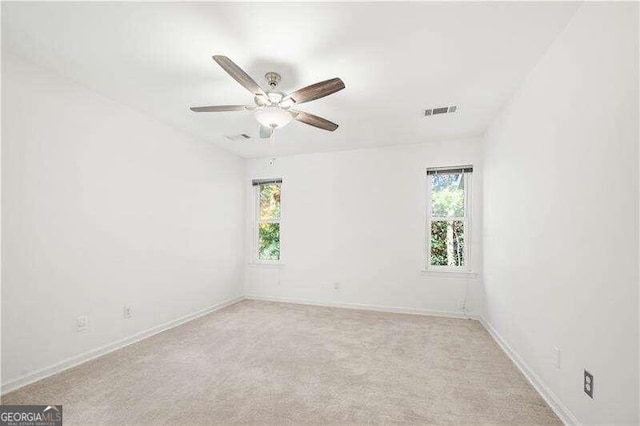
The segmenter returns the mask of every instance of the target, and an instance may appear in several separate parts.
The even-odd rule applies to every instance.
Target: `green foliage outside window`
[[[280,184],[264,184],[260,186],[260,191],[259,195],[260,199],[260,220],[280,220],[280,203],[281,189]]]
[[[445,217],[460,217],[464,216],[464,181],[461,174],[441,174],[439,175],[431,175],[432,195],[432,216]]]
[[[258,252],[260,260],[280,260],[280,223],[259,223],[259,243]]]
[[[432,217],[430,233],[431,242],[430,264],[434,266],[465,266],[464,251],[464,220],[452,220],[452,218],[463,218],[465,214],[465,207],[464,180],[462,174],[448,173],[450,174],[441,174],[431,175],[431,213]],[[449,218],[449,220],[437,220],[440,218],[445,219]]]
[[[438,266],[464,266],[465,262],[464,255],[464,225],[462,221],[433,221],[431,224],[431,265]]]
[[[280,260],[280,194],[281,189],[280,184],[265,184],[259,186],[259,212],[258,235],[258,260]]]

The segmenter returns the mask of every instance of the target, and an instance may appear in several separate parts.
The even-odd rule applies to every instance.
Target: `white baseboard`
[[[502,336],[480,315],[479,321],[517,367],[565,425],[577,425],[581,424],[577,418],[565,404],[561,402],[559,398],[545,385],[541,379],[526,363],[518,353],[514,351]]]
[[[351,303],[331,302],[319,302],[302,299],[283,297],[272,297],[256,295],[245,295],[245,299],[298,304],[329,307],[334,307],[348,309],[407,314],[444,317],[466,319],[471,319],[478,320],[477,316],[473,314],[469,314],[465,315],[462,311],[443,311],[423,309],[396,307],[377,305]]]
[[[1,385],[1,395],[5,394],[37,381],[58,373],[104,355],[132,344],[149,337],[195,319],[212,312],[225,308],[245,299],[241,296],[227,300],[165,323],[140,332],[126,338],[69,358],[53,365],[41,369],[5,383]]]
[[[121,340],[67,359],[48,367],[36,371],[2,384],[0,394],[4,394],[104,355],[207,314],[227,307],[245,299],[278,302],[371,311],[443,317],[479,320],[487,331],[562,421],[568,425],[576,425],[580,424],[577,418],[541,380],[538,376],[483,317],[471,314],[466,316],[463,312],[433,310],[350,303],[330,302],[317,302],[303,299],[280,297],[267,297],[256,295],[247,295],[230,299],[141,332]]]

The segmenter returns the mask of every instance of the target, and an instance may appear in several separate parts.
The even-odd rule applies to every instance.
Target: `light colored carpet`
[[[3,404],[63,404],[65,424],[151,424],[168,423],[191,424],[250,423],[259,424],[306,423],[324,424],[367,423],[537,424],[560,423],[555,415],[477,321],[373,312],[256,301],[244,301],[10,393],[3,398]]]

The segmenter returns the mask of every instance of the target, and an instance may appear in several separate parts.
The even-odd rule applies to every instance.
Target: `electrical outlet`
[[[76,320],[76,330],[79,332],[86,331],[88,328],[88,317],[86,316],[78,316]]]
[[[126,320],[127,319],[132,317],[132,309],[130,306],[126,306],[126,304],[123,308],[123,316]]]
[[[584,391],[589,397],[593,399],[594,380],[593,375],[586,370],[584,370]]]
[[[340,290],[340,283],[338,282],[336,282],[333,284],[334,290],[338,290],[336,291]]]
[[[561,352],[559,348],[555,346],[554,347],[554,362],[555,368],[560,369],[561,367]]]

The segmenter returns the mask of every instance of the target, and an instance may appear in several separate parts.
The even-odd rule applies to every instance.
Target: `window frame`
[[[278,182],[260,183],[253,185],[254,197],[254,216],[253,225],[254,229],[253,236],[253,263],[257,264],[272,265],[277,265],[282,264],[283,255],[282,244],[282,199],[283,181]],[[259,225],[262,223],[279,223],[279,242],[280,246],[279,255],[280,253],[279,259],[260,259],[259,254],[259,243],[260,239],[259,230]],[[275,185],[280,185],[280,214],[278,219],[260,220],[260,190],[261,186],[266,184]]]
[[[427,201],[426,206],[426,221],[425,238],[426,242],[425,247],[425,271],[430,272],[459,273],[471,273],[471,229],[472,225],[471,214],[472,172],[463,172],[464,188],[464,217],[457,216],[447,217],[433,216],[432,211],[432,184],[430,175],[425,175]],[[465,262],[463,266],[453,266],[431,265],[431,232],[432,222],[445,221],[449,223],[456,221],[462,221],[464,232],[464,258]],[[437,167],[442,169],[443,174],[447,172],[447,169],[456,169],[461,167]]]

